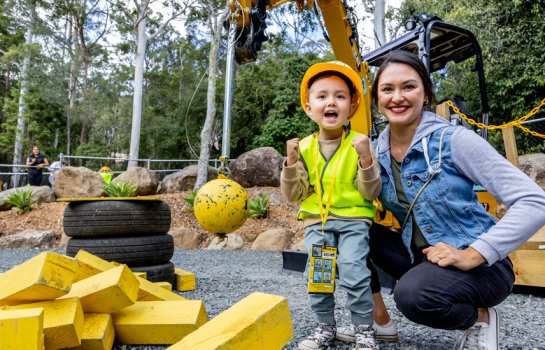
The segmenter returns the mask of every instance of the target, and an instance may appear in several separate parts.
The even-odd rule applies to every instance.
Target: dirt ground
[[[12,235],[29,229],[40,230],[54,229],[57,234],[59,241],[63,232],[63,212],[67,203],[60,202],[33,204],[32,209],[28,214],[18,215],[12,211],[0,211],[0,236]],[[242,227],[234,232],[244,237],[248,233],[258,234],[268,229],[279,228],[284,228],[294,232],[293,245],[301,241],[303,236],[303,230],[302,223],[296,220],[296,215],[299,205],[285,202],[278,203],[270,198],[269,203],[269,213],[267,218],[259,219],[249,218]],[[172,220],[171,229],[184,228],[203,233],[208,233],[200,227],[193,214],[189,205],[185,203],[184,198],[189,194],[186,192],[174,194],[163,194],[151,196],[162,200],[168,203],[171,209]],[[280,189],[276,187],[245,188],[249,198],[254,198],[260,193],[276,194],[280,196]],[[208,235],[205,243],[210,241],[214,236]]]

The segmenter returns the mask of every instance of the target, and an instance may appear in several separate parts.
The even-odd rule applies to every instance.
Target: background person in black
[[[27,159],[26,165],[34,167],[29,168],[27,176],[27,181],[29,185],[36,186],[41,186],[42,182],[42,169],[48,166],[49,163],[46,157],[40,153],[40,147],[34,146],[32,152]]]

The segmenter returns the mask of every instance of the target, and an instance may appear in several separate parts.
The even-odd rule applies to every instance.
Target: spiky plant
[[[268,214],[268,196],[265,194],[261,194],[257,196],[257,197],[250,200],[250,210],[249,217],[252,218],[266,218]]]
[[[104,184],[103,189],[109,197],[130,197],[134,195],[136,191],[136,187],[132,184],[128,182],[122,181],[123,182],[112,183],[108,183]]]
[[[191,191],[187,193],[186,197],[183,197],[184,202],[192,207],[194,206],[194,204],[197,192],[195,190],[191,190]]]
[[[31,209],[31,199],[32,191],[28,190],[22,190],[18,189],[8,197],[5,201],[7,203],[18,209],[24,213],[28,213]]]
[[[184,202],[190,206],[190,207],[184,210],[187,212],[192,212],[193,210],[195,200],[197,193],[198,192],[194,190],[190,190],[185,197],[183,197]]]

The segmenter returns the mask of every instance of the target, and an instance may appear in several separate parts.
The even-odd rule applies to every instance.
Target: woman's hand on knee
[[[441,242],[436,245],[425,248],[422,252],[427,256],[427,260],[441,267],[453,266],[461,270],[467,271],[486,262],[483,256],[477,251],[471,247],[469,247],[463,250],[458,249],[446,243]]]

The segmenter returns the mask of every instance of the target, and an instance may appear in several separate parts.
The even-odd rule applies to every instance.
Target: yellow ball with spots
[[[223,236],[240,228],[245,222],[249,213],[249,199],[243,187],[233,180],[223,178],[210,181],[200,188],[197,193],[194,202],[194,210],[195,216],[201,227],[209,232]]]

